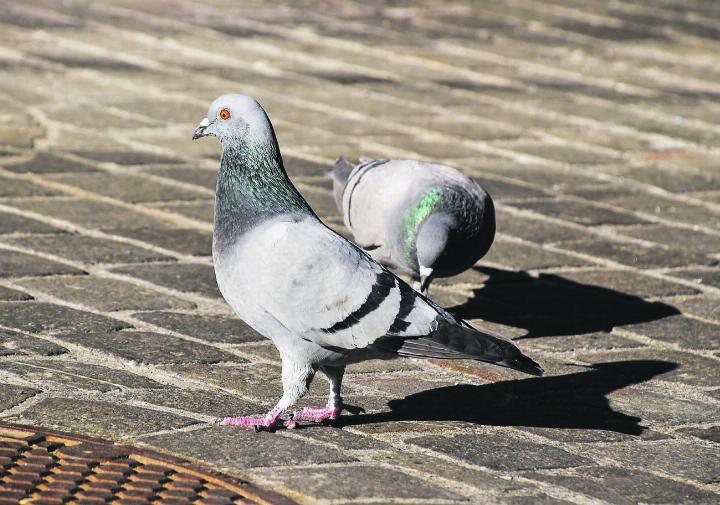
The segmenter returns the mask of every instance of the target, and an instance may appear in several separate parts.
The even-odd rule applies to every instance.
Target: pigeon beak
[[[199,124],[193,133],[192,140],[195,140],[207,136],[211,134],[210,132],[206,132],[207,128],[212,124],[207,118],[204,118]]]

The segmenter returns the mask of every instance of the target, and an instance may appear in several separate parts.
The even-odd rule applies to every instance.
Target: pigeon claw
[[[318,408],[309,407],[303,409],[300,411],[293,414],[293,420],[302,420],[317,423],[321,423],[325,425],[329,425],[335,422],[339,416],[341,408],[332,408],[328,407]]]
[[[265,431],[274,432],[279,420],[277,417],[272,418],[268,417],[255,418],[249,417],[227,417],[222,420],[220,424],[226,426],[235,426],[254,429],[255,432]]]

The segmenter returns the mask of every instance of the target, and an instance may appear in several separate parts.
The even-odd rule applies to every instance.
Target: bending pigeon
[[[414,357],[480,360],[538,375],[543,370],[506,338],[475,328],[451,315],[417,292],[373,260],[363,251],[324,225],[291,183],[286,173],[272,125],[260,104],[246,96],[233,94],[219,97],[211,105],[208,112],[193,134],[193,139],[214,134],[221,142],[222,152],[216,192],[213,243],[213,260],[219,288],[229,304],[239,316],[259,332],[273,341],[281,355],[283,396],[265,416],[260,418],[225,418],[222,424],[271,429],[280,424],[293,428],[297,420],[323,421],[336,419],[342,407],[340,387],[346,365],[372,358]],[[330,382],[331,390],[326,407],[304,409],[283,423],[280,419],[281,414],[303,396],[317,371],[322,372]]]
[[[433,278],[454,276],[469,268],[487,253],[493,241],[495,232],[495,212],[492,199],[478,183],[449,167],[408,160],[367,160],[354,167],[343,158],[339,158],[330,174],[334,182],[334,193],[336,202],[357,243],[371,254],[374,259],[411,275],[416,282],[416,287],[425,295]]]

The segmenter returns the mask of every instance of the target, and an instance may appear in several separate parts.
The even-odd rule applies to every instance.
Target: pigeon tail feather
[[[341,156],[337,158],[334,167],[326,173],[334,180],[338,180],[338,183],[346,184],[349,177],[355,166],[350,163],[347,159]]]
[[[486,330],[478,329],[461,320],[457,321],[443,320],[432,334],[417,338],[407,338],[402,340],[396,352],[401,356],[449,359],[474,359],[521,371],[528,374],[540,376],[544,371],[536,362],[523,354],[510,340]]]
[[[536,376],[542,376],[544,372],[543,368],[535,361],[521,353],[518,357],[501,362],[497,362],[496,364],[502,366],[513,369]]]
[[[332,169],[328,171],[326,175],[332,179],[333,183],[333,195],[338,208],[342,213],[343,209],[343,196],[351,174],[355,167],[343,157],[339,157]]]

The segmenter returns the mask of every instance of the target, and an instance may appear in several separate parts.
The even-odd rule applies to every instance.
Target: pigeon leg
[[[318,423],[327,421],[331,422],[337,419],[342,409],[341,384],[345,369],[345,366],[324,366],[319,369],[326,377],[330,385],[330,392],[326,406],[320,408],[312,407],[308,407],[294,413],[292,417],[293,421],[302,420],[314,422]]]
[[[283,395],[279,402],[263,417],[227,417],[220,421],[222,425],[253,428],[257,431],[273,431],[277,426],[282,425],[288,428],[295,428],[295,423],[292,418],[284,422],[280,418],[281,414],[307,393],[310,384],[314,376],[315,370],[309,365],[301,365],[283,358],[282,365]]]

